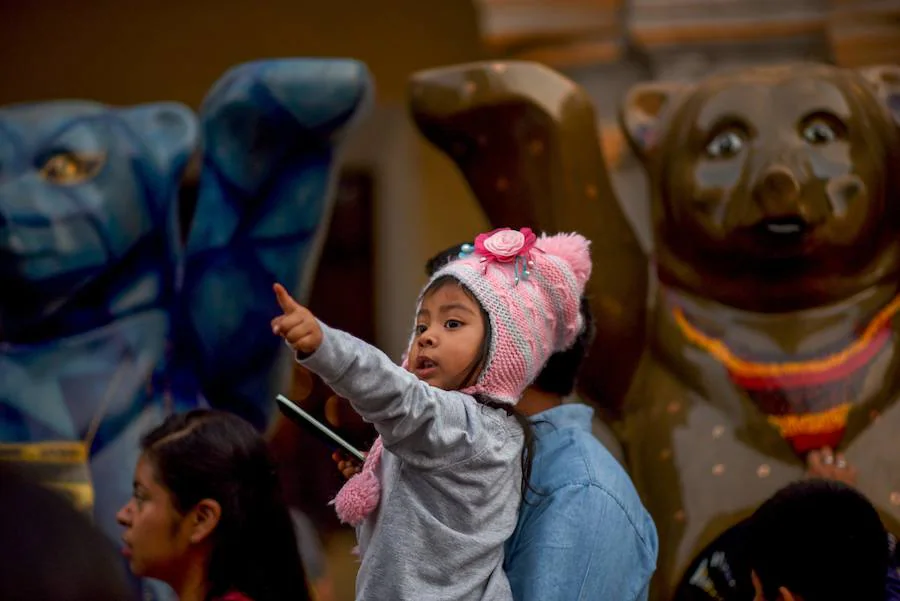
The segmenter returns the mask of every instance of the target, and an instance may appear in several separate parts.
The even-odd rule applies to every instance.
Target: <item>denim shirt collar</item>
[[[529,419],[532,423],[535,431],[539,433],[545,430],[549,431],[571,427],[577,427],[591,433],[594,410],[590,407],[582,403],[565,403],[558,406],[533,415]]]

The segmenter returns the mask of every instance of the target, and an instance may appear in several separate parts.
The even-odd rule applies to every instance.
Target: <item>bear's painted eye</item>
[[[744,143],[744,138],[739,131],[730,129],[715,136],[707,145],[705,150],[707,155],[712,158],[729,158],[737,154],[743,149]]]
[[[58,185],[73,185],[83,183],[97,174],[105,161],[105,156],[101,154],[76,153],[65,151],[52,154],[40,167],[40,174],[43,179]]]
[[[828,144],[838,139],[846,137],[847,133],[846,125],[837,117],[829,113],[818,112],[808,116],[801,122],[800,129],[800,134],[807,143],[811,145],[823,145]]]
[[[826,123],[822,122],[814,122],[805,127],[802,132],[803,138],[809,143],[815,145],[825,144],[834,141],[837,136],[836,132]]]

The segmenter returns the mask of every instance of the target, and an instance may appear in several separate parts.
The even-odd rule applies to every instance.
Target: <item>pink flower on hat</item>
[[[501,228],[485,233],[479,234],[475,240],[475,253],[482,256],[482,261],[506,263],[513,262],[518,257],[526,257],[536,243],[537,237],[529,227],[518,230],[514,230],[510,228]]]

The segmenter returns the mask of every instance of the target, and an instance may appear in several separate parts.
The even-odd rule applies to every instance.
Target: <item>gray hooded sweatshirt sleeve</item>
[[[391,361],[383,352],[350,335],[322,324],[323,344],[301,363],[316,374],[339,395],[348,399],[361,416],[377,428],[385,447],[380,468],[381,498],[379,506],[357,530],[362,561],[357,579],[356,592],[357,601],[431,600],[440,601],[511,600],[509,585],[502,568],[504,543],[515,528],[521,493],[520,456],[524,438],[517,421],[502,410],[483,405],[467,394],[434,388]]]

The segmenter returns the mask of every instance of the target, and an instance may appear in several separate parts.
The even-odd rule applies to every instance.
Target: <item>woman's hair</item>
[[[480,347],[475,359],[461,380],[461,389],[476,384],[474,380],[479,372],[487,367],[490,351],[490,342],[492,338],[492,329],[490,317],[474,295],[464,284],[452,276],[446,275],[434,279],[428,286],[422,294],[423,298],[445,285],[457,285],[478,305],[483,323],[484,333]],[[497,403],[488,398],[476,395],[476,400],[485,405],[494,408],[502,409],[515,418],[523,431],[524,443],[521,458],[522,481],[521,488],[521,498],[525,498],[526,491],[530,488],[530,482],[534,452],[534,433],[529,419],[514,407],[507,404]]]
[[[251,425],[233,414],[207,410],[194,410],[189,412],[171,415],[160,425],[145,435],[141,441],[141,449],[153,468],[158,481],[171,493],[176,511],[184,514],[205,498],[215,500],[221,507],[221,515],[212,536],[212,550],[208,568],[208,598],[214,598],[230,591],[241,592],[256,601],[289,599],[303,601],[310,598],[290,515],[281,495],[275,471],[263,439]]]

